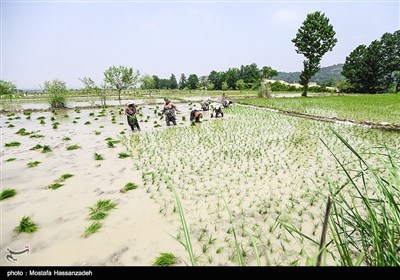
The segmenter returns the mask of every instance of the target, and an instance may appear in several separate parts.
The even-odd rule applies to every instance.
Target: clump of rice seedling
[[[96,153],[94,155],[95,160],[104,160],[104,159],[103,155]]]
[[[186,117],[184,116],[182,116],[182,121],[186,121]]]
[[[125,131],[121,131],[120,134],[125,134]]]
[[[21,220],[19,226],[18,225],[15,229],[18,235],[19,234],[23,232],[29,233],[33,233],[37,231],[38,230],[38,226],[33,222],[30,216],[24,216]]]
[[[63,174],[58,181],[65,181],[65,180],[74,176],[73,174],[65,173],[67,174]]]
[[[6,142],[5,147],[16,147],[20,146],[21,143],[16,141],[11,142],[7,143]]]
[[[109,211],[116,208],[117,203],[110,201],[112,200],[107,200],[103,199],[105,200],[99,200],[94,206],[90,207],[89,206],[90,214],[90,220],[92,220],[96,221],[105,219],[108,215]],[[85,237],[86,237],[100,229],[102,225],[98,222],[93,222],[85,231]]]
[[[94,222],[90,224],[85,230],[84,237],[86,238],[92,234],[98,231],[102,228],[102,224],[99,222]]]
[[[8,158],[8,159],[4,161],[6,162],[10,162],[16,160],[16,158]]]
[[[45,124],[46,123],[42,118],[42,121],[41,119],[39,123],[41,124]]]
[[[30,149],[31,150],[35,150],[44,148],[43,147],[43,146],[39,144],[36,144],[35,146]]]
[[[171,253],[160,253],[160,255],[158,256],[153,264],[153,266],[170,266],[176,264],[177,260],[177,258]]]
[[[80,113],[80,109],[79,108],[75,108],[74,110],[76,113]]]
[[[72,139],[69,137],[65,137],[61,140],[66,141],[70,141]]]
[[[89,116],[94,116],[94,112],[90,112],[92,113],[89,113]]]
[[[66,118],[70,117],[66,114],[62,117]]]
[[[31,161],[33,162],[28,162],[27,165],[29,168],[32,168],[37,166],[42,162],[38,161]]]
[[[54,183],[50,185],[49,184],[48,189],[50,189],[55,190],[63,186],[63,184],[58,183]]]
[[[116,208],[117,204],[117,203],[111,201],[111,200],[108,199],[98,200],[95,206],[90,208],[90,209],[92,212],[93,213],[97,211],[109,211]]]
[[[45,144],[42,148],[42,153],[45,153],[53,151],[52,150],[50,146],[46,145]]]
[[[131,156],[129,154],[124,152],[120,152],[119,154],[119,158],[123,158],[121,159],[126,158]]]
[[[36,119],[38,120],[44,120],[46,118],[43,116],[41,116]]]
[[[11,128],[16,127],[12,124],[10,124],[6,127]]]
[[[51,118],[51,121],[55,121],[55,119],[53,115]]]
[[[100,135],[101,133],[101,131],[95,131],[95,135]]]
[[[15,134],[17,134],[23,136],[30,135],[31,133],[26,131],[26,129],[24,128],[22,128],[18,130]]]
[[[33,134],[28,137],[30,138],[44,138],[45,136],[41,134]]]
[[[8,188],[1,191],[0,196],[0,200],[2,200],[13,196],[16,195],[16,191],[17,190]]]
[[[90,125],[92,123],[89,121],[87,121],[83,124],[86,125]]]
[[[134,190],[137,189],[138,186],[134,183],[130,182],[128,183],[124,186],[125,187],[121,189],[120,192],[124,193],[130,190]]]
[[[72,123],[76,124],[77,123],[78,123],[75,119]]]
[[[115,148],[115,146],[113,142],[111,141],[107,141],[108,148]]]
[[[65,148],[69,151],[70,150],[75,150],[81,148],[79,145],[72,145]]]
[[[58,129],[58,123],[53,123],[52,126],[53,129]]]

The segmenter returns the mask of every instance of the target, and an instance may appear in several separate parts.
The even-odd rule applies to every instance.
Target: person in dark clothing
[[[163,112],[164,113],[166,118],[166,123],[169,127],[171,122],[175,125],[177,125],[176,120],[176,115],[175,113],[177,109],[175,104],[171,102],[168,98],[165,98],[164,100],[165,102]]]
[[[218,118],[219,116],[223,117],[224,115],[222,111],[222,107],[221,104],[217,104],[213,109],[213,111],[211,115],[211,119],[212,118],[214,117],[214,113],[216,118]]]
[[[200,103],[201,107],[203,111],[208,111],[209,109],[209,102],[208,101],[204,101]]]
[[[201,122],[199,121],[203,118],[203,114],[200,111],[195,109],[196,110],[192,110],[190,114],[190,121],[193,122]]]
[[[137,113],[137,109],[135,104],[133,104],[135,103],[131,101],[129,102],[128,102],[126,107],[125,108],[125,114],[127,117],[127,122],[133,132],[135,127],[136,127],[138,131],[141,131],[141,129],[139,125],[136,113]]]
[[[229,99],[224,98],[222,101],[222,104],[224,108],[228,108],[233,102],[228,100]]]

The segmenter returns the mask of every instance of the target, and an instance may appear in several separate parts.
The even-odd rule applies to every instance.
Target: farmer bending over
[[[222,107],[221,104],[217,104],[214,108],[212,113],[211,115],[212,119],[214,117],[214,113],[215,113],[215,117],[218,118],[219,116],[223,117],[224,115],[222,111]]]
[[[196,110],[192,110],[190,114],[190,121],[193,122],[201,122],[199,121],[203,118],[203,114],[200,111],[195,109]]]
[[[175,126],[176,124],[176,116],[175,112],[177,109],[175,104],[171,102],[168,98],[164,98],[165,103],[164,106],[163,113],[164,113],[166,118],[166,122],[167,126],[170,126],[170,122],[172,122]]]

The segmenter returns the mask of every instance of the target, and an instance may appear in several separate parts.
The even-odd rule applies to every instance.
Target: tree
[[[207,89],[210,90],[214,90],[214,85],[211,81],[209,84],[208,82]]]
[[[152,77],[154,81],[155,85],[155,89],[159,89],[161,88],[160,85],[160,79],[157,75],[153,75]]]
[[[292,41],[296,47],[296,52],[305,56],[306,60],[303,61],[304,68],[300,76],[300,84],[304,86],[302,96],[307,96],[308,85],[310,78],[316,74],[320,68],[320,62],[323,56],[326,52],[331,51],[337,42],[335,36],[336,32],[333,30],[333,26],[329,23],[329,19],[324,14],[318,11],[317,12],[309,14],[303,24],[299,29],[295,37]]]
[[[170,89],[177,89],[178,87],[177,81],[175,76],[174,75],[173,73],[170,78],[169,85]]]
[[[245,88],[245,84],[243,80],[241,79],[237,81],[236,84],[236,88],[240,90],[241,93],[244,88]]]
[[[49,98],[48,101],[52,109],[53,108],[65,108],[66,106],[66,100],[67,90],[65,82],[56,79],[52,81],[45,81],[44,86],[44,88],[45,92],[49,94]]]
[[[221,89],[224,90],[224,91],[229,89],[228,83],[226,81],[222,83]]]
[[[110,66],[104,73],[104,81],[108,87],[118,91],[118,100],[121,100],[121,91],[126,90],[136,85],[138,81],[140,75],[138,70],[134,72],[133,68],[129,68],[124,66]]]
[[[186,84],[187,85],[189,89],[194,89],[198,88],[199,84],[199,82],[198,78],[196,74],[190,74],[188,78],[188,80]]]
[[[187,83],[186,77],[184,73],[182,73],[180,78],[179,85],[179,89],[182,90],[186,87],[186,81]]]
[[[236,89],[236,83],[239,78],[239,69],[235,68],[229,68],[227,72],[226,71],[226,76],[225,80],[227,84],[230,89]]]
[[[374,40],[368,47],[364,45],[360,45],[347,56],[342,70],[342,74],[351,85],[355,92],[365,92],[369,93],[388,92],[392,87],[395,92],[397,87],[398,89],[396,74],[400,69],[400,31],[397,31],[392,34],[390,33],[386,33],[378,40]]]
[[[156,89],[156,82],[154,78],[154,76],[151,76],[147,74],[145,74],[141,79],[141,89],[146,90],[151,96],[151,91],[152,89]]]
[[[107,92],[105,83],[100,86],[97,86],[95,82],[89,77],[85,77],[82,79],[80,79],[84,85],[83,93],[88,94],[98,95],[100,98],[101,103],[105,108],[106,104],[106,94]]]
[[[16,86],[13,82],[2,80],[0,80],[0,95],[3,99],[3,96],[9,96],[10,100],[11,100],[16,90]]]

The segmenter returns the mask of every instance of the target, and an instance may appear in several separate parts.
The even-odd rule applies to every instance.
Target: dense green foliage
[[[349,54],[346,58],[342,73],[350,83],[355,92],[366,92],[370,93],[385,92],[392,91],[397,93],[400,89],[400,30],[393,33],[386,33],[378,40],[374,40],[368,47],[364,45],[360,45]]]
[[[332,50],[337,41],[333,27],[329,22],[329,20],[324,13],[317,11],[317,12],[309,14],[298,31],[295,38],[291,41],[296,45],[296,52],[305,56],[306,60],[303,61],[304,68],[300,75],[300,79],[299,83],[304,86],[303,89],[303,96],[307,96],[308,85],[310,78],[316,74],[320,68],[320,61],[325,53]]]
[[[137,84],[139,77],[139,71],[134,71],[133,68],[129,68],[124,66],[110,66],[104,73],[104,81],[106,85],[110,88],[118,91],[118,99],[121,100],[121,91],[133,87]]]
[[[48,98],[48,102],[52,108],[65,108],[66,106],[67,97],[66,97],[68,92],[66,86],[65,82],[56,79],[52,81],[45,81],[44,86],[44,91],[48,93],[49,97]]]

